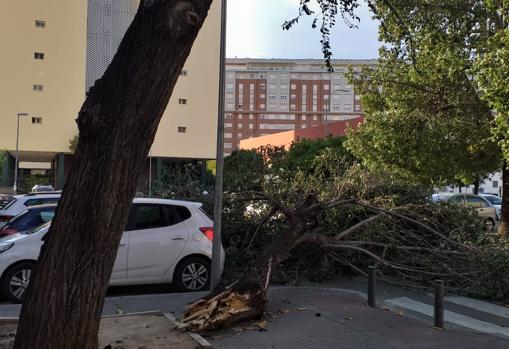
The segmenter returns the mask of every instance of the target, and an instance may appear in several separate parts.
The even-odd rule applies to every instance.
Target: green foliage
[[[316,158],[322,154],[325,150],[333,151],[338,156],[344,158],[346,162],[353,163],[355,159],[351,153],[346,149],[345,145],[346,137],[327,137],[327,138],[315,140],[311,140],[305,139],[291,145],[290,149],[282,161],[280,166],[285,168],[285,170],[294,173],[301,171],[308,174],[314,172],[316,165]]]
[[[475,70],[475,76],[482,92],[482,98],[489,102],[490,106],[496,111],[496,126],[494,129],[495,136],[498,141],[504,155],[504,159],[509,159],[509,63],[509,30],[505,29],[494,35],[487,43],[488,48],[479,58],[476,62]]]
[[[74,154],[75,152],[78,144],[79,136],[80,135],[76,135],[71,139],[69,141],[69,148]]]
[[[400,2],[390,7],[383,1],[376,1],[376,16],[380,21],[380,39],[386,45],[381,49],[379,63],[374,68],[365,68],[359,72],[350,70],[348,77],[361,97],[363,108],[366,114],[366,122],[351,134],[348,145],[352,152],[371,167],[382,168],[427,185],[443,185],[461,180],[464,184],[468,184],[500,168],[500,157],[497,145],[490,137],[493,118],[489,105],[480,98],[469,70],[473,63],[472,42],[477,40],[465,40],[473,35],[471,8],[463,1],[454,0],[447,3],[437,1],[428,3]]]

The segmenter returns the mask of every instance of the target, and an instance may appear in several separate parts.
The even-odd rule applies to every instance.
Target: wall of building
[[[363,66],[376,64],[375,60],[337,60],[333,62],[334,72],[327,72],[323,60],[249,59],[228,59],[226,67],[225,106],[225,154],[230,153],[239,146],[241,140],[272,134],[288,130],[300,130],[327,123],[355,118],[363,115],[359,96],[355,95],[352,86],[348,85],[345,74],[350,65],[357,69]]]
[[[210,159],[215,158],[216,149],[217,111],[219,79],[220,10],[220,1],[214,1],[210,12],[198,36],[161,121],[151,152],[151,156],[158,157],[192,159]],[[89,0],[88,16],[87,73],[87,89],[91,87],[96,80],[100,78],[113,58],[119,46],[124,34],[135,15],[139,2],[138,0],[126,0],[122,2],[111,0]]]
[[[0,59],[0,149],[15,151],[16,144],[17,113],[29,113],[28,117],[20,118],[20,128],[19,147],[20,151],[69,152],[69,141],[77,131],[75,119],[85,96],[85,68],[87,5],[86,1],[46,0],[25,0],[5,3],[0,12],[0,41],[2,48]],[[34,53],[44,53],[44,59],[35,59]]]

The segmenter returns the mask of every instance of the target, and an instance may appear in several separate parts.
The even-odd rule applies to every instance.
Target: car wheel
[[[487,218],[484,223],[486,231],[491,232],[493,232],[495,228],[495,223],[493,219],[489,218]]]
[[[9,299],[15,303],[21,303],[22,301],[29,283],[31,274],[34,267],[34,263],[20,263],[9,269],[5,274],[2,281],[2,287],[4,295]]]
[[[195,292],[208,290],[210,283],[210,263],[207,259],[199,257],[189,257],[180,262],[175,270],[173,280],[175,285],[180,291],[187,292]]]

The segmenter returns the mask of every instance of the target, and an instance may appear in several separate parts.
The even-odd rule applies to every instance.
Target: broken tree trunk
[[[276,241],[268,246],[265,250],[248,269],[240,280],[221,291],[215,291],[210,295],[193,303],[187,307],[184,313],[182,322],[186,328],[195,331],[211,330],[227,326],[234,323],[261,317],[264,313],[267,300],[267,292],[272,274],[277,267],[288,258],[289,254],[299,237],[303,235],[308,229],[308,225],[303,217],[297,214],[293,214],[288,218],[289,224],[287,231]]]
[[[101,313],[113,266],[143,163],[146,159],[160,120],[195,39],[206,17],[212,0],[142,0],[139,9],[114,58],[104,75],[90,91],[77,119],[80,135],[73,166],[67,179],[56,215],[43,247],[22,308],[14,349],[61,349],[66,348],[95,349],[99,345],[97,337]]]

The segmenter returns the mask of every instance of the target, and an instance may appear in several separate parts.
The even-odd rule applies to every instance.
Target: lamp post
[[[219,70],[218,119],[217,136],[215,193],[214,208],[214,225],[213,244],[211,270],[211,279],[210,286],[212,290],[219,284],[221,277],[220,269],[221,255],[222,204],[223,196],[223,181],[224,159],[224,119],[225,105],[224,90],[225,78],[226,34],[227,10],[227,0],[221,0],[221,20]]]
[[[14,180],[13,189],[14,194],[17,194],[17,185],[18,177],[19,157],[19,133],[20,117],[27,116],[28,116],[28,113],[18,113],[17,116],[17,124],[16,143],[15,164]]]

